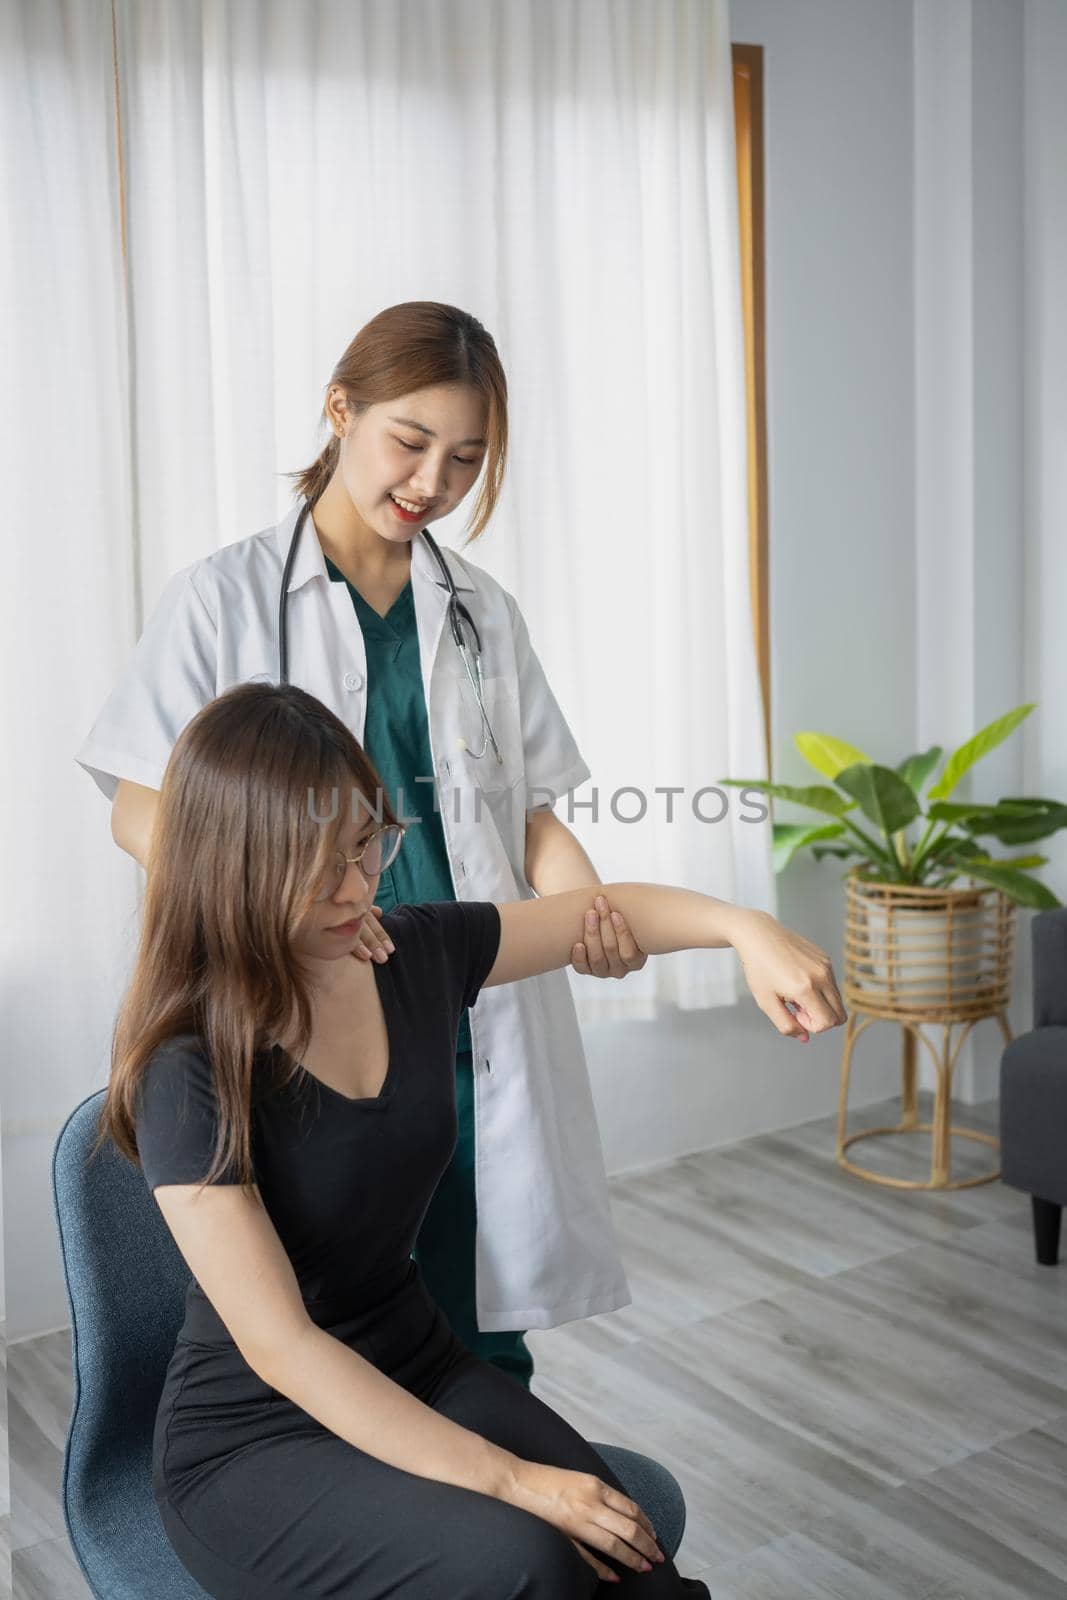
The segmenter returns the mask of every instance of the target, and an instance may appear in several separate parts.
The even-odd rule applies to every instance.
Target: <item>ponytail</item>
[[[314,463],[301,471],[285,475],[296,479],[296,494],[314,504],[327,486],[336,468],[340,453],[340,437],[331,433],[330,439]]]

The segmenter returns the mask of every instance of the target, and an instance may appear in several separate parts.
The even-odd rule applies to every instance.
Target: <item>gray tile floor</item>
[[[1067,1600],[1067,1271],[1034,1264],[1026,1198],[997,1184],[949,1195],[909,1194],[862,1184],[835,1166],[831,1117],[613,1182],[613,1203],[635,1300],[622,1312],[529,1337],[537,1362],[536,1391],[588,1436],[644,1450],[666,1463],[682,1481],[690,1511],[680,1570],[703,1576],[718,1600]],[[67,1546],[58,1493],[70,1392],[68,1335],[60,1332],[11,1347],[9,1355],[14,1600],[84,1600],[87,1591]],[[907,1175],[920,1175],[926,1153],[898,1140],[865,1143],[861,1159]],[[988,1152],[958,1143],[958,1170],[978,1169]],[[996,1106],[961,1112],[961,1119],[995,1129]],[[853,1119],[869,1126],[892,1119],[891,1107],[873,1107]]]

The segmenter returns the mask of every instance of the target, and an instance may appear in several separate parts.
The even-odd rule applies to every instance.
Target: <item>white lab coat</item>
[[[482,991],[470,1014],[474,1062],[477,1229],[476,1268],[478,1325],[483,1332],[543,1328],[622,1307],[631,1299],[612,1227],[603,1158],[579,1028],[565,970]],[[442,822],[457,899],[499,902],[532,897],[524,878],[525,808],[571,791],[590,774],[548,684],[514,599],[490,575],[449,549],[444,553],[461,597],[481,631],[487,708],[505,763],[472,757],[471,697],[462,693],[463,666],[448,627],[446,590],[433,557],[421,537],[413,541],[411,573],[431,748]],[[176,574],[166,587],[126,668],[75,757],[110,800],[121,777],[159,790],[173,744],[191,717],[214,697],[242,681],[277,681],[277,609],[283,567],[299,505],[278,525],[221,549]],[[366,657],[362,634],[346,586],[331,582],[310,517],[304,527],[288,586],[289,680],[318,697],[362,740],[366,705]]]

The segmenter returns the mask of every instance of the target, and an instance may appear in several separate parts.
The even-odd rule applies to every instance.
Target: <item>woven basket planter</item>
[[[952,1079],[960,1049],[975,1024],[988,1017],[997,1021],[1006,1045],[1011,1039],[1006,1013],[1010,995],[1016,922],[1016,904],[994,887],[935,889],[876,882],[856,868],[847,876],[844,999],[849,1011],[842,1058],[836,1156],[841,1167],[865,1181],[901,1189],[963,1189],[991,1181],[1000,1175],[995,1165],[975,1175],[955,1176],[952,1170],[952,1138],[997,1147],[996,1137],[982,1130],[952,1124]],[[901,1117],[896,1125],[847,1132],[849,1079],[856,1043],[879,1020],[899,1023],[902,1041]],[[847,1152],[858,1142],[883,1136],[931,1134],[930,1176],[927,1180],[895,1176],[859,1165]],[[919,1121],[917,1090],[917,1051],[920,1043],[929,1051],[936,1077],[932,1122]]]
[[[993,886],[941,889],[876,882],[857,869],[847,876],[844,1000],[848,1004],[887,1018],[934,1021],[965,1020],[1006,1010],[1010,996],[1016,926],[1016,905]]]

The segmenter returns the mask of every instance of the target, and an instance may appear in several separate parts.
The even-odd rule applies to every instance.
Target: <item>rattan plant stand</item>
[[[998,1140],[988,1133],[951,1124],[953,1073],[961,1046],[978,1020],[996,1018],[1006,1043],[1012,1040],[1006,1014],[1011,988],[1017,907],[997,888],[938,889],[876,882],[855,871],[847,875],[844,1000],[849,1012],[843,1049],[837,1135],[837,1161],[846,1171],[866,1181],[898,1189],[965,1189],[999,1178],[999,1165],[975,1177],[951,1178],[951,1140],[957,1137],[998,1148]],[[901,1120],[893,1126],[846,1133],[849,1080],[855,1046],[865,1030],[877,1021],[897,1022],[902,1030]],[[932,1134],[931,1170],[928,1181],[893,1177],[859,1165],[845,1153],[859,1141],[877,1136]],[[917,1100],[917,1039],[929,1049],[937,1072],[932,1123],[919,1122]],[[924,1025],[942,1030],[940,1050],[922,1030]]]

